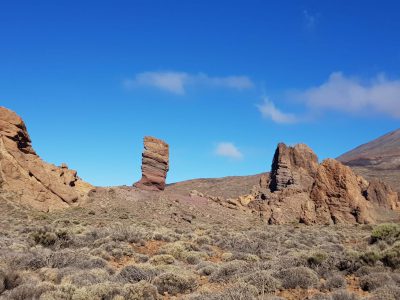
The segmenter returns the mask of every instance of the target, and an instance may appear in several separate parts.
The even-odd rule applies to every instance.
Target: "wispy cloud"
[[[134,78],[125,80],[124,85],[129,88],[143,86],[153,87],[180,95],[184,95],[188,86],[199,86],[199,85],[215,87],[221,87],[240,90],[249,89],[254,87],[254,83],[246,76],[235,76],[213,77],[203,73],[192,74],[184,72],[168,71],[162,71],[158,72],[145,72],[136,74]]]
[[[304,22],[306,29],[310,30],[314,30],[317,25],[320,15],[319,13],[312,13],[307,10],[303,10],[303,16]]]
[[[350,113],[358,113],[371,115],[374,114],[382,114],[396,118],[400,118],[400,80],[389,80],[383,75],[379,75],[372,79],[366,81],[362,81],[354,77],[346,77],[340,72],[336,72],[331,74],[326,82],[318,86],[310,88],[306,90],[297,92],[292,95],[295,99],[302,101],[311,111],[319,111],[332,110]]]
[[[268,98],[264,97],[264,102],[260,105],[257,106],[259,110],[264,118],[270,119],[275,122],[283,124],[284,123],[294,123],[299,121],[297,117],[294,114],[290,113],[285,113],[278,109],[273,102],[268,99]]]
[[[215,150],[215,153],[216,155],[230,158],[235,159],[239,159],[243,158],[243,155],[239,150],[233,143],[229,142],[222,142],[218,144]]]

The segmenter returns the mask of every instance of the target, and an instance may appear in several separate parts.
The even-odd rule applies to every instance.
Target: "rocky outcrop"
[[[67,165],[64,164],[60,167],[44,162],[35,152],[32,147],[30,138],[23,120],[14,112],[3,107],[0,107],[0,192],[3,196],[21,204],[30,206],[43,211],[52,210],[67,207],[76,203],[83,199],[91,188],[91,186],[80,179],[77,175],[76,171],[68,169]]]
[[[389,185],[382,181],[376,179],[372,179],[369,183],[368,187],[365,188],[363,193],[366,198],[371,202],[381,207],[394,210],[394,209],[398,208],[399,204],[399,200],[398,193],[393,190]]]
[[[280,143],[277,148],[274,156],[271,171],[271,175],[270,188],[272,192],[279,191],[286,189],[302,190],[306,191],[310,189],[313,182],[313,179],[318,168],[318,158],[312,150],[306,144],[299,144],[294,147],[288,147],[284,144]]]
[[[399,200],[396,192],[392,191],[390,187],[379,181],[368,181],[354,173],[352,169],[333,159],[328,159],[319,164],[317,155],[307,146],[300,144],[290,148],[284,144],[279,144],[274,155],[270,178],[262,178],[258,187],[250,194],[242,196],[237,199],[228,199],[224,202],[226,207],[244,210],[249,210],[267,220],[269,224],[303,223],[310,224],[348,224],[359,223],[364,224],[377,222],[376,208],[393,209],[399,208]]]
[[[169,148],[168,144],[161,140],[153,137],[146,136],[144,139],[144,150],[142,154],[142,177],[140,181],[133,185],[143,190],[156,191],[165,190],[165,184],[167,173],[169,169]]]

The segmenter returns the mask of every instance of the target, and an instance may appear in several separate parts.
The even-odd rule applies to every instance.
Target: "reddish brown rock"
[[[134,184],[138,188],[146,190],[157,191],[164,190],[167,173],[169,169],[169,148],[168,144],[161,140],[153,137],[146,136],[144,139],[144,150],[142,156],[142,177],[140,181]]]
[[[399,208],[399,200],[398,193],[394,191],[389,185],[380,180],[374,179],[369,182],[368,187],[364,190],[364,194],[367,199],[378,206],[393,210]]]
[[[313,182],[313,177],[314,177],[318,167],[318,158],[312,150],[306,144],[299,144],[293,147],[289,147],[282,143],[280,143],[277,148],[274,156],[271,171],[271,175],[270,188],[272,192],[276,191],[280,191],[288,188],[298,190],[304,190],[306,191],[310,189]]]
[[[261,183],[259,192],[254,194],[251,201],[247,201],[246,206],[267,220],[271,224],[283,224],[299,222],[309,224],[331,224],[344,223],[348,224],[359,223],[373,223],[378,220],[377,207],[389,210],[399,208],[399,200],[396,192],[381,181],[368,181],[354,173],[352,169],[333,159],[328,159],[318,165],[318,158],[310,148],[302,144],[290,148],[284,144],[279,144],[275,153],[270,174],[269,191],[263,189]],[[268,181],[263,180],[263,185]]]
[[[31,141],[25,125],[22,119],[15,113],[3,107],[0,107],[0,193],[4,198],[45,211],[66,207],[84,198],[91,186],[78,178],[76,171],[68,169],[66,165],[59,167],[45,162],[36,154],[31,145]]]

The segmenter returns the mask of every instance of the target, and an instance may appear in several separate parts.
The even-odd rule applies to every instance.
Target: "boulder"
[[[161,140],[147,135],[144,139],[144,150],[142,154],[142,177],[140,181],[135,183],[134,186],[144,190],[155,191],[160,191],[165,189],[165,185],[167,173],[169,169],[169,148],[168,144]]]
[[[79,178],[76,171],[68,169],[66,163],[60,167],[44,162],[36,153],[32,147],[30,138],[23,120],[14,112],[4,107],[0,107],[0,192],[3,197],[19,203],[23,205],[27,205],[43,211],[52,210],[67,207],[76,203],[83,199],[92,187]]]

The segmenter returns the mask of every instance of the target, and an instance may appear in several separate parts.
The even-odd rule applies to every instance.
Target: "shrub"
[[[228,281],[232,277],[244,271],[246,267],[247,264],[245,262],[241,261],[234,260],[226,263],[224,263],[211,275],[210,280],[212,282],[219,282]]]
[[[347,292],[349,291],[344,290],[340,290],[332,294],[332,300],[356,300],[361,299],[355,294]]]
[[[279,279],[281,279],[282,285],[285,289],[286,288],[290,289],[298,287],[305,289],[313,287],[318,285],[319,280],[317,274],[312,270],[306,267],[294,267],[281,271],[276,274]]]
[[[63,278],[63,282],[69,282],[78,287],[80,287],[92,285],[107,281],[111,278],[108,277],[110,277],[107,271],[103,269],[91,269],[93,270],[86,271],[82,271],[78,270],[74,272],[70,275]]]
[[[380,254],[375,251],[368,251],[360,255],[360,259],[367,264],[372,266],[376,264],[376,262],[380,260],[381,256]]]
[[[257,288],[249,284],[243,283],[244,282],[239,282],[225,289],[223,293],[225,295],[222,297],[216,299],[233,300],[247,300],[256,299],[258,292]]]
[[[149,261],[152,264],[156,265],[160,265],[173,264],[175,261],[174,257],[171,255],[165,254],[163,255],[156,255],[152,257]]]
[[[313,295],[310,299],[311,300],[332,300],[332,299],[331,295],[323,294],[317,294]]]
[[[85,287],[78,289],[73,293],[72,300],[78,300],[99,299],[113,299],[122,293],[122,287],[114,283],[109,282],[101,283]]]
[[[118,275],[118,279],[119,277],[123,282],[130,283],[135,283],[139,282],[143,280],[149,280],[153,278],[157,275],[156,271],[152,269],[148,269],[142,268],[138,266],[132,265],[130,265],[123,268]]]
[[[380,240],[382,240],[390,244],[394,243],[395,241],[400,240],[400,224],[388,223],[386,224],[381,224],[375,227],[372,232],[371,235],[371,242],[374,243]]]
[[[384,286],[373,291],[373,296],[368,300],[396,300],[400,299],[400,287],[398,286]]]
[[[157,288],[153,285],[145,281],[139,281],[141,282],[131,285],[126,285],[124,288],[124,299],[129,300],[157,300],[158,298]]]
[[[5,276],[3,272],[2,271],[1,269],[0,272],[0,295],[5,289]]]
[[[400,268],[400,241],[398,242],[397,242],[390,248],[386,250],[382,253],[382,257],[381,259],[384,264],[392,268]]]
[[[49,247],[54,245],[57,241],[61,246],[63,246],[69,245],[71,239],[67,231],[65,230],[59,230],[55,231],[53,228],[49,227],[45,227],[39,228],[35,230],[31,233],[31,237],[36,244],[39,244],[45,247]]]
[[[184,293],[189,291],[193,291],[197,287],[197,283],[195,279],[191,277],[185,277],[172,273],[165,273],[160,275],[154,279],[154,284],[157,288],[160,294],[169,293],[167,294],[175,295],[179,293]]]
[[[20,275],[17,271],[11,270],[6,270],[2,272],[3,285],[3,289],[10,290],[15,288],[21,284],[22,280],[22,279]]]
[[[252,285],[257,288],[259,294],[263,295],[267,293],[272,293],[276,291],[281,285],[280,281],[271,276],[268,271],[262,270],[263,271],[258,271],[244,277],[243,280],[245,282]]]
[[[391,277],[388,273],[371,273],[371,274],[361,277],[360,282],[360,287],[365,291],[372,291],[376,289],[384,286],[393,284],[394,282]]]
[[[35,283],[26,283],[18,286],[10,291],[7,295],[7,299],[14,300],[38,299],[41,295],[47,291],[54,290],[54,286],[50,285],[51,284]]]
[[[341,288],[345,288],[347,284],[345,279],[342,275],[338,274],[336,275],[334,275],[328,278],[325,284],[325,287],[330,290],[338,289]]]
[[[40,300],[72,300],[76,289],[75,287],[69,284],[65,285],[61,285],[59,287],[58,285],[56,290],[50,291],[45,292],[41,295]]]
[[[315,253],[309,257],[308,256],[307,262],[310,267],[313,267],[321,265],[327,258],[327,256],[325,253],[319,252],[317,253]]]

